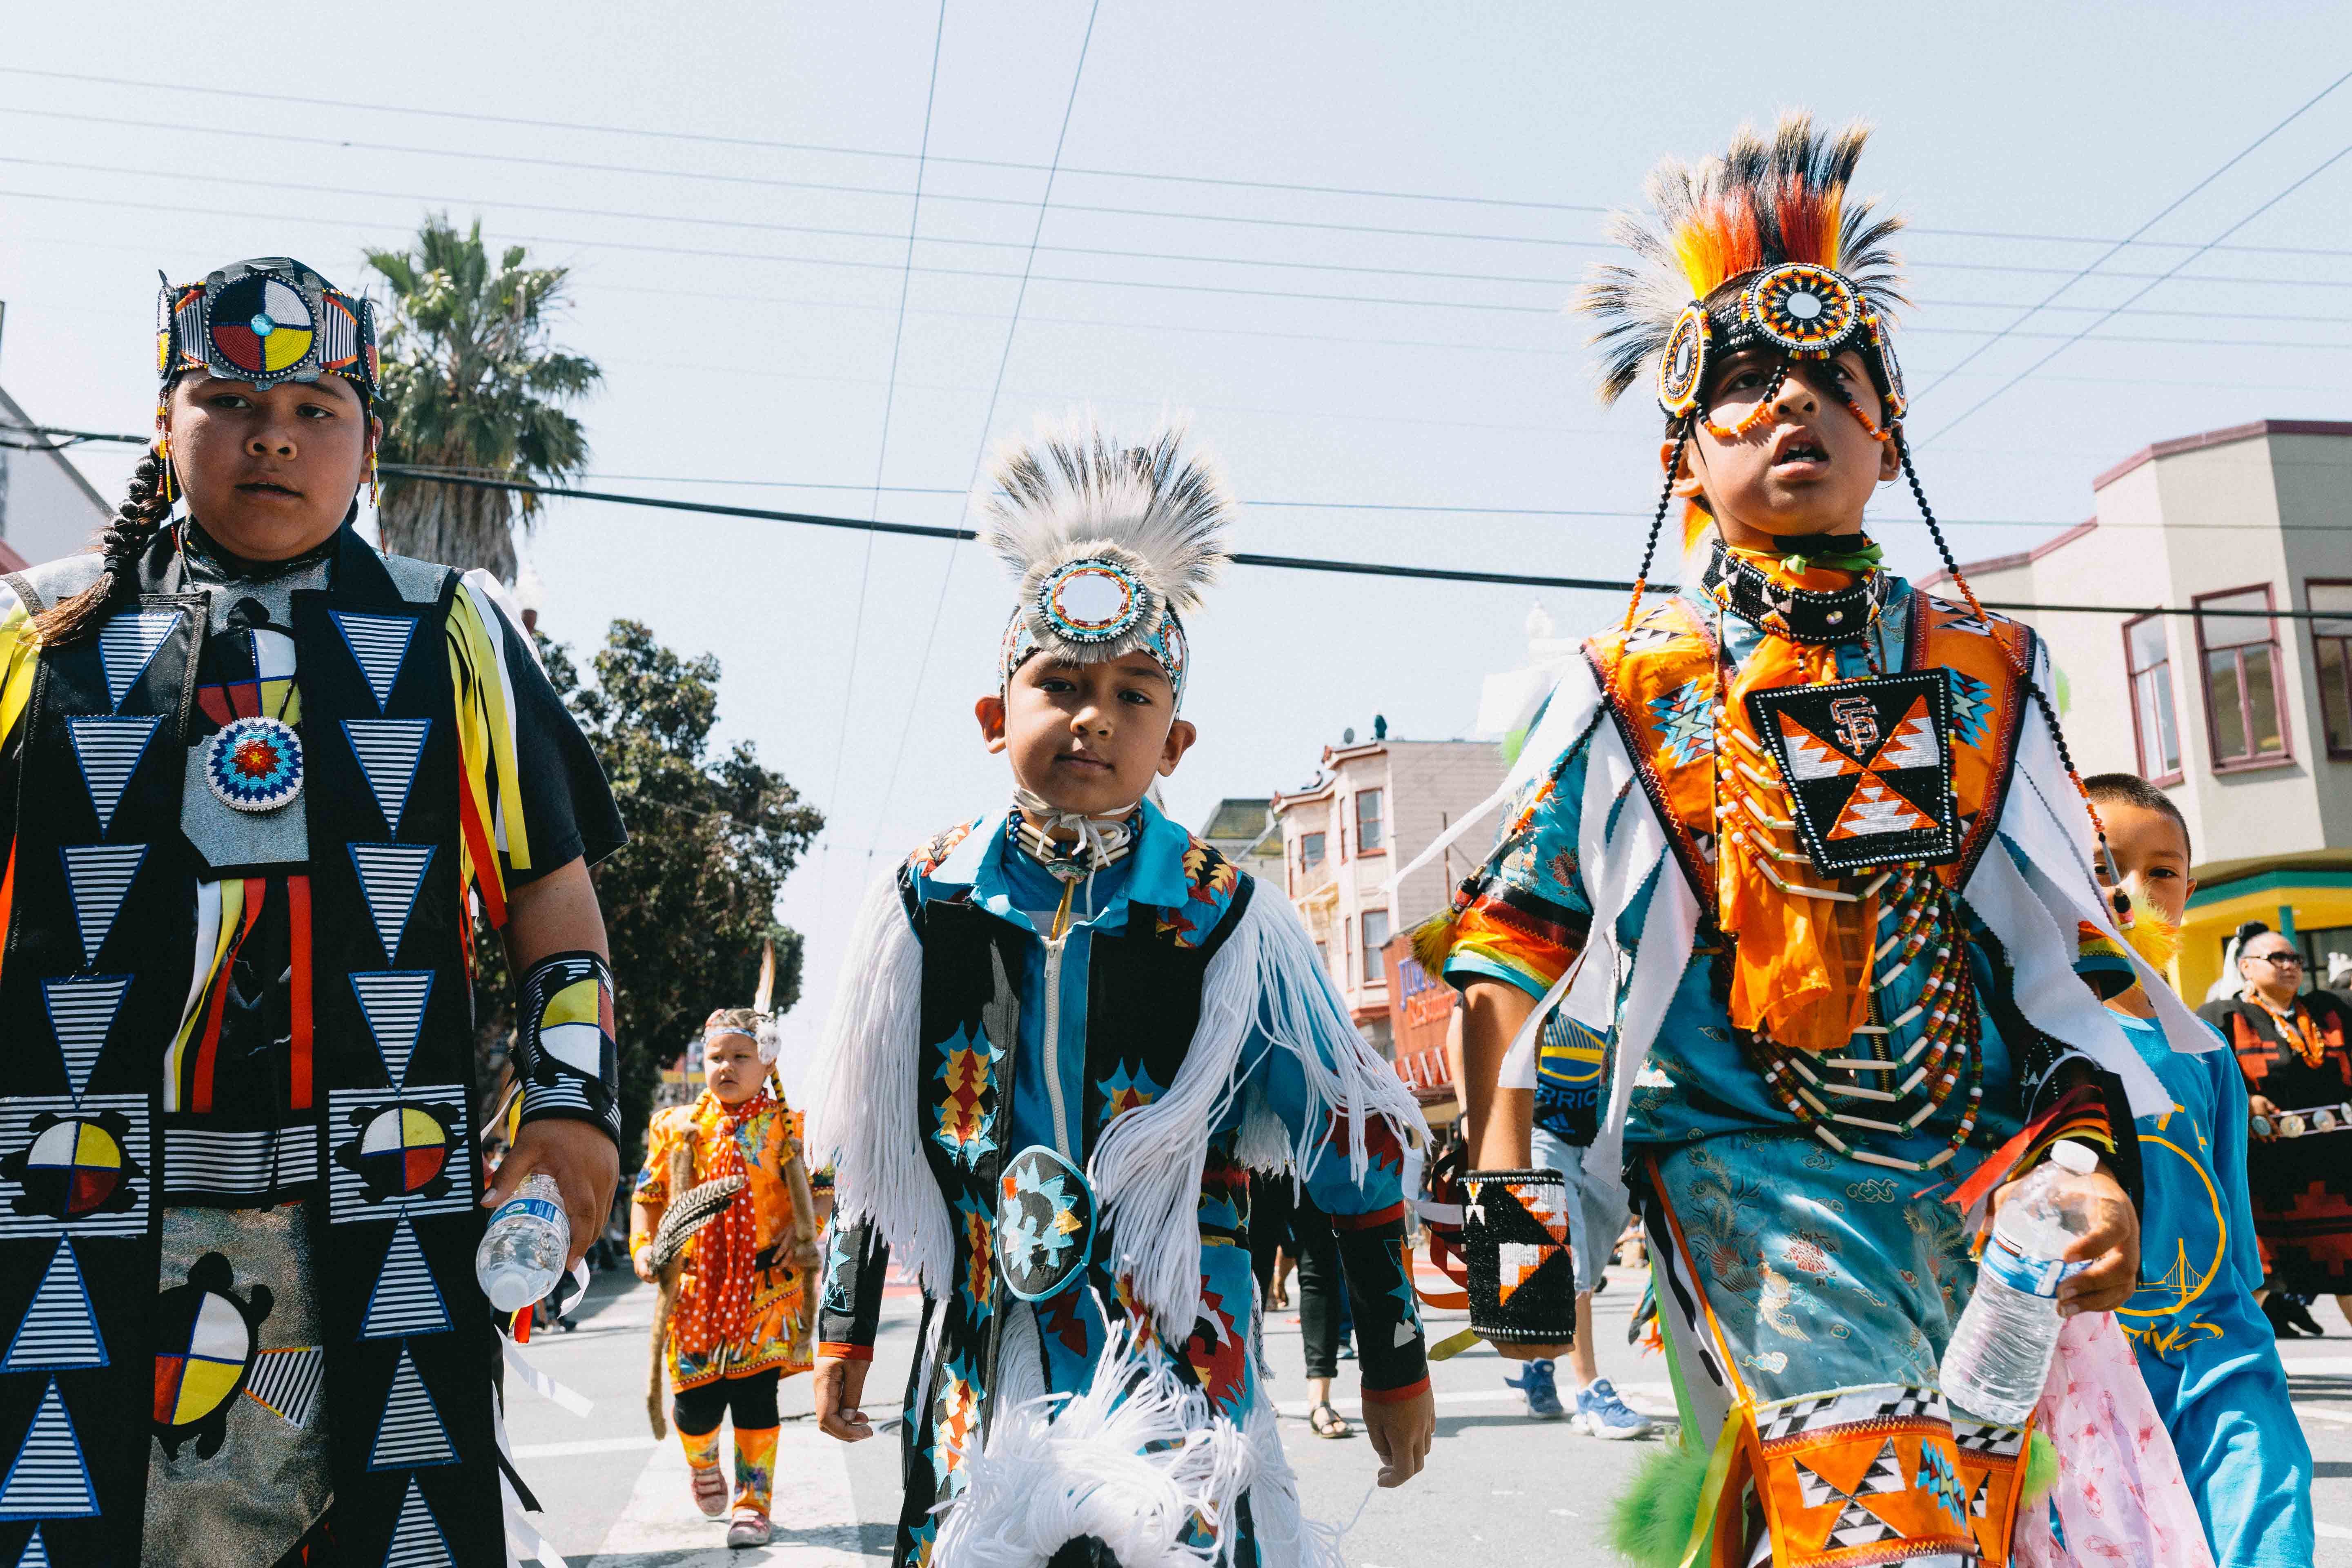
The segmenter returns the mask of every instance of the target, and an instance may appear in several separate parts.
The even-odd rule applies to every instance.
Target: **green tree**
[[[749,742],[711,754],[720,668],[716,658],[682,658],[636,621],[615,620],[592,662],[593,682],[583,682],[566,648],[542,640],[540,646],[551,681],[583,725],[613,788],[631,842],[593,872],[607,929],[614,975],[625,1165],[634,1163],[661,1068],[693,1043],[711,1009],[751,1003],[764,941],[775,942],[779,969],[772,1006],[781,1014],[796,1003],[801,988],[803,938],[774,921],[779,889],[824,822],[779,773],[761,765]],[[511,1027],[510,1003],[496,942],[478,942],[477,1000],[486,1049],[502,1041]]]
[[[391,297],[382,353],[385,430],[380,456],[384,465],[436,468],[488,478],[540,483],[566,479],[584,469],[588,449],[582,426],[565,408],[596,386],[603,374],[593,362],[552,344],[551,321],[566,302],[568,268],[526,267],[524,247],[508,247],[494,267],[483,243],[479,220],[461,235],[444,215],[426,217],[411,249],[368,252],[369,265],[390,284]],[[527,529],[537,516],[538,497],[386,473],[379,518],[386,550],[463,568],[484,567],[509,584],[518,570],[510,528],[518,510]]]

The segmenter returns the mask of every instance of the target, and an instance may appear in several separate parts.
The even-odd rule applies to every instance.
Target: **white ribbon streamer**
[[[593,1403],[588,1398],[553,1379],[524,1358],[511,1340],[504,1340],[504,1352],[507,1363],[532,1391],[576,1416],[586,1418],[593,1411]]]

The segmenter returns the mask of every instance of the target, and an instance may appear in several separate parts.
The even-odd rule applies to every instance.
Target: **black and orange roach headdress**
[[[1596,267],[1574,304],[1595,319],[1601,397],[1613,403],[1654,363],[1661,405],[1676,419],[1696,409],[1711,356],[1759,344],[1778,348],[1785,358],[1824,359],[1857,348],[1870,363],[1891,420],[1902,416],[1903,386],[1890,340],[1892,309],[1905,303],[1898,259],[1885,246],[1902,223],[1848,195],[1849,182],[1870,132],[1859,123],[1831,136],[1803,112],[1784,113],[1769,142],[1744,128],[1722,154],[1694,166],[1671,158],[1654,170],[1646,185],[1655,220],[1618,213],[1610,232],[1639,258],[1639,264]],[[1745,284],[1720,299],[1725,284]]]

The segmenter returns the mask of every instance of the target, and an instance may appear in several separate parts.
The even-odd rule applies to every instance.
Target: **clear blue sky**
[[[1103,0],[1072,104],[1085,3],[949,5],[919,215],[913,190],[939,5],[877,0],[852,6],[424,5],[295,19],[283,6],[51,5],[14,16],[0,87],[0,382],[43,420],[105,430],[145,426],[155,269],[184,279],[242,255],[290,252],[356,288],[361,253],[441,208],[577,270],[565,342],[604,363],[608,385],[583,411],[603,487],[939,523],[956,521],[983,440],[1077,402],[1139,427],[1166,406],[1191,410],[1247,500],[1244,549],[1627,576],[1654,489],[1656,415],[1640,397],[1606,415],[1590,398],[1579,327],[1557,310],[1598,248],[1599,207],[1633,203],[1658,154],[1700,155],[1786,104],[1880,126],[1858,184],[1911,216],[1915,310],[1902,342],[1927,489],[1965,557],[2018,550],[2089,513],[2091,476],[2148,441],[2263,416],[2352,418],[2352,156],[2335,164],[1946,435],[1951,418],[2352,142],[2352,85],[2342,89],[1949,381],[1944,371],[2352,65],[2352,11],[2330,5],[2006,5],[1773,16],[1749,6],[1149,5]],[[1007,781],[971,729],[1008,596],[977,549],[598,507],[556,505],[531,542],[554,636],[584,647],[620,615],[723,662],[722,720],[829,813],[835,826],[786,892],[784,916],[813,934],[812,1029],[858,886],[924,834],[1002,800]],[[1220,796],[1305,784],[1324,744],[1384,713],[1405,738],[1464,733],[1481,675],[1519,663],[1528,593],[1241,571],[1193,626],[1201,742],[1170,795],[1195,825]],[[1008,360],[1007,328],[1066,105],[1068,135]],[[1882,535],[1906,569],[1927,564],[1925,537],[1890,491]],[[883,483],[873,494],[903,278],[907,299]],[[1564,631],[1612,613],[1599,598],[1549,595]],[[438,114],[266,102],[245,91],[345,100]],[[111,494],[131,455],[93,449],[86,468]],[[1262,503],[1533,509],[1520,515]]]

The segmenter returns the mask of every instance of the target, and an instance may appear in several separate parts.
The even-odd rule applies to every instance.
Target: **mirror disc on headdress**
[[[1852,331],[1861,313],[1861,302],[1852,285],[1835,271],[1808,263],[1791,262],[1768,270],[1752,283],[1745,299],[1746,314],[1765,337],[1790,353],[1820,354]]]
[[[404,1107],[379,1111],[362,1129],[359,1153],[362,1171],[370,1175],[380,1189],[400,1194],[415,1194],[441,1174],[448,1157],[448,1135],[443,1124],[429,1112],[414,1107]]]
[[[67,1216],[90,1213],[101,1207],[113,1194],[122,1179],[123,1152],[112,1134],[93,1121],[68,1120],[55,1123],[39,1133],[27,1152],[24,1180],[28,1191],[42,1190]]]
[[[1697,405],[1705,370],[1709,325],[1705,309],[1696,301],[1683,309],[1670,331],[1660,362],[1659,400],[1663,408],[1670,416],[1684,416]]]
[[[1131,574],[1108,561],[1083,560],[1065,565],[1048,576],[1039,592],[1038,607],[1050,629],[1063,639],[1077,642],[1106,642],[1128,633],[1143,617],[1150,606],[1150,594]]]

